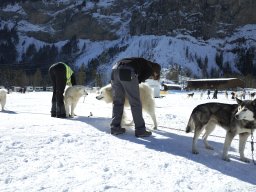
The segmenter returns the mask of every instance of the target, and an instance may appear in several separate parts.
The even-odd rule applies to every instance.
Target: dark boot
[[[148,137],[152,135],[152,132],[145,130],[135,130],[135,136],[138,137]]]
[[[111,134],[113,135],[117,135],[125,133],[126,129],[125,131],[125,128],[115,127],[113,128],[111,128]]]
[[[58,118],[66,118],[66,113],[64,104],[63,103],[61,104],[57,104],[57,110],[56,113],[57,111],[56,116]]]
[[[57,103],[56,102],[52,102],[51,113],[51,117],[56,117],[57,105]]]

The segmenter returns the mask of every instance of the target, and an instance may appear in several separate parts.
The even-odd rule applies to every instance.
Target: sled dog
[[[149,114],[153,121],[154,125],[154,129],[157,129],[157,124],[155,112],[155,103],[152,90],[148,85],[144,83],[140,83],[139,87],[140,91],[140,95],[142,106],[143,111],[144,111]],[[99,95],[95,98],[99,100],[103,100],[107,103],[113,103],[112,90],[111,84],[109,84],[104,87],[102,87],[99,91]],[[126,96],[124,106],[127,107],[129,107],[130,106],[128,100]],[[125,114],[123,114],[123,118],[122,122],[123,122],[125,118]]]
[[[73,85],[75,86],[68,87],[65,92],[64,95],[64,100],[66,113],[66,117],[73,117],[75,116],[74,111],[77,104],[79,100],[82,96],[87,96],[88,94],[86,90],[85,86],[79,85]],[[71,108],[71,112],[70,114],[70,110]]]
[[[187,94],[188,98],[193,98],[194,94],[195,93],[189,93]]]
[[[224,94],[225,94],[225,98],[228,99],[228,94],[227,89]]]
[[[4,111],[4,109],[6,102],[7,90],[6,89],[2,89],[1,87],[0,92],[0,100],[2,111]]]
[[[204,98],[203,97],[204,92],[202,90],[200,94],[200,99]]]
[[[211,103],[207,103],[199,105],[193,109],[188,124],[186,128],[186,133],[190,132],[194,129],[194,134],[192,148],[192,153],[198,154],[197,144],[198,138],[203,130],[206,130],[203,136],[203,140],[206,148],[213,150],[213,147],[210,146],[207,141],[207,138],[214,129],[217,124],[226,130],[226,134],[223,151],[222,158],[223,160],[230,161],[228,154],[229,149],[232,141],[235,136],[239,134],[239,146],[240,160],[246,162],[250,161],[244,155],[244,151],[247,139],[256,128],[256,100],[245,100],[243,101],[236,98],[237,104]]]

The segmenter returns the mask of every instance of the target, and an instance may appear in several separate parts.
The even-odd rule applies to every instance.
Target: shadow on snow
[[[215,149],[214,151],[205,149],[202,140],[198,140],[199,155],[195,155],[191,153],[192,143],[192,138],[188,133],[188,137],[180,135],[176,133],[167,132],[163,129],[155,130],[154,133],[164,136],[167,139],[159,139],[154,137],[154,136],[146,138],[136,138],[134,135],[134,130],[130,128],[127,128],[126,134],[117,136],[119,138],[123,140],[127,140],[135,143],[145,145],[149,149],[161,152],[165,152],[176,156],[180,156],[204,165],[210,168],[218,171],[226,175],[234,177],[242,181],[247,182],[252,184],[256,184],[256,170],[255,172],[256,166],[252,162],[248,164],[243,162],[239,161],[239,157],[235,157],[231,155],[231,162],[227,162],[222,160],[221,158],[223,143],[216,142],[210,141],[209,142]],[[94,117],[84,117],[80,116],[72,120],[82,121],[90,125],[103,132],[110,133],[110,127],[109,129],[110,122],[110,118]],[[235,149],[231,147],[230,151],[235,151]]]

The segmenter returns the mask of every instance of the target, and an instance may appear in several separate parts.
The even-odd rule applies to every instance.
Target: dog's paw
[[[70,114],[65,115],[68,117],[66,118],[72,118],[75,117]]]
[[[207,147],[206,145],[206,149],[210,150],[214,150],[214,148],[213,147],[208,145]]]
[[[224,156],[223,155],[222,160],[229,162],[230,162],[230,158],[228,156]]]
[[[250,159],[244,157],[240,157],[240,160],[246,163],[250,163]]]
[[[194,149],[192,151],[193,154],[199,154],[199,151]]]

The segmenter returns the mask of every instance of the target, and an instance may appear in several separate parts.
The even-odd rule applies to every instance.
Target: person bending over
[[[135,137],[147,137],[152,135],[152,133],[146,130],[145,123],[142,114],[142,106],[140,98],[139,85],[142,81],[143,82],[150,77],[153,77],[154,80],[159,80],[160,76],[161,66],[158,64],[147,60],[143,58],[138,58],[132,57],[134,58],[126,58],[122,59],[115,64],[112,69],[111,78],[112,91],[113,97],[113,101],[112,120],[110,125],[111,127],[111,134],[116,135],[120,134],[125,133],[125,128],[121,128],[121,123],[124,107],[125,95],[127,95],[129,103],[131,107],[132,116],[135,124]]]
[[[63,95],[66,85],[76,85],[76,81],[74,73],[72,69],[66,64],[62,62],[60,62],[53,64],[49,69],[49,74],[52,82],[53,90],[52,100],[51,115],[53,117],[62,118],[66,118],[66,115],[64,103],[64,99]]]

